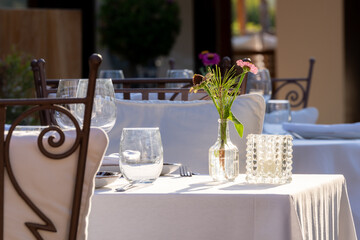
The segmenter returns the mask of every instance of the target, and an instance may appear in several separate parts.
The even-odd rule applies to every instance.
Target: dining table
[[[174,174],[159,177],[153,184],[140,185],[123,192],[117,192],[116,189],[128,182],[124,178],[120,178],[110,185],[96,189],[91,202],[91,210],[89,218],[88,235],[88,240],[103,239],[125,239],[129,240],[148,239],[160,240],[177,239],[213,239],[280,240],[331,239],[346,240],[353,240],[357,239],[344,176],[340,174],[293,174],[291,183],[284,184],[248,184],[243,173],[232,182],[215,182],[209,175],[194,175],[190,177],[184,177]]]
[[[360,180],[360,139],[293,139],[293,161],[292,165],[293,169],[292,172],[296,174],[342,174],[346,179],[346,184],[347,186],[349,199],[358,236],[360,236],[360,190],[359,186]]]

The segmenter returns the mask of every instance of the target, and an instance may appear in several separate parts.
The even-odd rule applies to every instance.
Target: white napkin
[[[103,166],[111,166],[115,165],[118,166],[119,164],[119,154],[117,153],[113,153],[107,156],[104,156],[102,163]]]
[[[308,107],[300,110],[296,110],[291,112],[292,117],[291,122],[296,123],[316,123],[317,120],[319,115],[318,109],[314,107]]]
[[[119,154],[117,153],[113,153],[107,156],[104,156],[102,163],[100,167],[99,171],[105,171],[120,172],[119,161]]]
[[[317,124],[295,123],[283,123],[283,129],[290,132],[294,132],[305,138],[334,138],[353,139],[360,138],[360,122],[355,123],[337,124]]]

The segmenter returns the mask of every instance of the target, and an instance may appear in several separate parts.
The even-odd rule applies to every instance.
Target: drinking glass
[[[158,178],[162,170],[163,164],[163,148],[159,128],[124,128],[121,135],[119,155],[120,155],[120,169],[123,175],[131,184],[152,183]]]
[[[60,79],[56,95],[57,98],[76,98],[77,91],[79,80],[80,79]],[[73,123],[68,116],[67,116],[63,113],[56,111],[54,111],[54,117],[56,121],[60,128],[66,129],[69,128],[73,128],[75,127]],[[75,113],[76,104],[66,104],[64,105],[60,105],[62,106],[69,110],[76,119],[77,117]]]
[[[120,79],[124,79],[124,75],[122,70],[100,70],[99,78],[103,78]],[[114,88],[116,89],[123,88],[123,84],[119,83],[120,84],[114,84]],[[118,95],[122,95],[122,92],[121,94]],[[116,93],[115,95],[117,95]]]
[[[284,134],[288,133],[282,128],[282,123],[291,121],[291,115],[290,104],[288,100],[275,100],[273,99],[268,101],[266,105],[266,110],[264,124],[263,132],[269,134]]]
[[[101,127],[104,131],[109,132],[113,127],[115,125],[117,108],[116,109],[114,90],[113,84],[111,78],[98,78],[96,81],[96,86],[95,90],[93,107],[91,119],[91,126]],[[81,79],[78,84],[77,97],[81,98],[87,96],[88,79]],[[83,121],[85,106],[82,104],[77,104],[76,110],[76,114],[78,118],[81,122]]]
[[[270,74],[268,69],[264,68],[263,69],[259,69],[257,74],[254,74],[250,72],[248,73],[247,84],[247,93],[255,93],[259,94],[263,96],[266,102],[271,98],[272,90],[272,86]]]
[[[120,79],[124,79],[124,75],[122,70],[100,70],[99,78],[105,78]]]
[[[195,73],[191,70],[187,69],[172,69],[167,71],[167,77],[170,78],[192,78],[194,74]],[[180,88],[184,86],[186,84],[182,83],[167,83],[166,86],[168,88]]]

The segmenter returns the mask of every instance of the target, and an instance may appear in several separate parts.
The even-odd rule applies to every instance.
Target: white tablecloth
[[[333,140],[294,140],[293,153],[293,173],[304,174],[342,174],[346,179],[350,203],[352,210],[355,224],[357,231],[357,235],[360,236],[360,186],[359,188],[360,180],[360,139],[356,140],[347,140],[335,139]]]
[[[347,196],[345,180],[342,175],[294,175],[292,183],[281,185],[250,185],[245,183],[243,174],[234,183],[214,183],[209,176],[194,176],[190,178],[170,177],[161,177],[153,184],[147,187],[129,190],[123,193],[114,192],[115,187],[125,183],[124,179],[119,180],[109,188],[97,189],[92,200],[92,207],[89,223],[89,240],[102,239],[144,239],[155,240],[198,239],[217,240],[221,239],[272,240],[328,239],[351,240],[356,239],[354,226]]]

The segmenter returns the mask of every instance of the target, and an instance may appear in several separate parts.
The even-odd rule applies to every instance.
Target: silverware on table
[[[186,166],[181,165],[179,168],[180,176],[183,177],[192,177],[193,174],[192,173]]]
[[[291,131],[286,131],[296,139],[306,139],[297,133],[292,131]]]
[[[115,189],[117,192],[123,192],[132,188],[136,186],[136,185],[129,183],[127,184],[126,184],[120,187]]]

